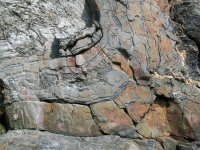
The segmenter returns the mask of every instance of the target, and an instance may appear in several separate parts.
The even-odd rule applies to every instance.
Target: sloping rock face
[[[0,133],[4,133],[8,130],[15,130],[0,136],[0,149],[32,149],[168,149],[199,149],[200,133],[200,73],[199,69],[200,29],[200,0],[187,1],[183,0],[139,0],[135,1],[115,0],[0,0],[0,107]]]

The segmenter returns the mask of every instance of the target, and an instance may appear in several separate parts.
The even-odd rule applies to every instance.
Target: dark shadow
[[[184,74],[189,74],[193,79],[198,81],[199,79],[200,71],[200,38],[199,34],[200,28],[200,24],[199,20],[200,18],[199,7],[195,5],[194,1],[184,1],[176,2],[171,0],[167,0],[171,3],[170,12],[171,19],[176,23],[174,27],[175,27],[175,31],[177,35],[180,39],[181,41],[179,51],[185,50],[187,54],[185,60],[186,65],[188,66],[188,70],[185,72],[184,70]]]
[[[2,124],[5,128],[7,131],[9,128],[9,127],[6,120],[6,114],[4,101],[5,99],[5,95],[3,93],[4,87],[5,89],[5,85],[3,81],[3,80],[0,79],[0,124]]]
[[[60,57],[59,52],[60,47],[60,43],[59,39],[55,38],[54,39],[51,46],[51,52],[50,56],[52,59],[59,58]]]
[[[83,13],[82,14],[82,18],[85,22],[86,23],[86,27],[91,27],[93,23],[93,21],[92,14],[90,10],[90,6],[88,2],[89,1],[86,1],[84,7]]]
[[[85,22],[86,23],[86,27],[91,27],[93,23],[97,22],[98,24],[100,21],[100,12],[98,7],[95,1],[96,0],[85,0],[85,4],[84,9],[82,14],[82,18]]]
[[[158,96],[155,101],[155,104],[159,105],[160,108],[164,110],[166,110],[166,118],[170,128],[170,136],[174,139],[178,141],[187,142],[191,142],[195,141],[195,138],[194,133],[191,126],[189,122],[185,116],[184,114],[184,110],[180,107],[180,104],[174,102],[174,99],[161,96]]]

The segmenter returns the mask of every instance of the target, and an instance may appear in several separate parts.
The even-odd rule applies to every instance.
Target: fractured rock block
[[[183,114],[181,107],[175,103],[171,100],[166,98],[161,97],[156,99],[155,103],[150,107],[150,109],[143,119],[141,120],[137,126],[138,132],[144,136],[150,138],[155,138],[165,136],[171,136],[183,138],[188,139],[194,139],[195,137],[194,132],[191,127],[191,126],[188,121],[188,120]]]
[[[129,83],[124,91],[114,100],[116,103],[120,108],[124,108],[130,105],[131,103],[136,102],[149,103],[153,102],[153,101],[155,97],[151,90],[150,91],[150,87],[146,86],[135,85],[137,84],[133,81],[129,81]]]
[[[147,112],[148,114],[149,106],[150,105],[146,104],[135,103],[130,105],[127,107],[127,109],[128,113],[132,119],[136,122],[138,122],[144,117]]]
[[[112,101],[106,101],[108,102],[103,102],[91,105],[91,109],[92,113],[95,118],[95,119],[101,130],[105,133],[110,134],[119,132],[131,127],[133,124],[131,118],[125,113],[123,109],[121,109]]]
[[[92,118],[90,110],[87,106],[80,105],[62,104],[38,102],[17,102],[10,105],[12,106],[7,107],[6,111],[8,118],[8,122],[10,126],[10,128],[15,129],[31,129],[46,130],[55,133],[78,136],[92,136],[99,135],[101,134],[98,127]]]

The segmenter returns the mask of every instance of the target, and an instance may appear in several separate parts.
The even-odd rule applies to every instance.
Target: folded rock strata
[[[198,149],[200,138],[200,83],[199,60],[200,36],[199,32],[200,0],[187,1],[183,0],[139,0],[135,1],[117,0],[34,0],[0,0],[0,113],[0,134],[10,130],[14,130],[0,136],[0,146],[4,149],[25,149],[29,147],[33,149],[175,149]]]

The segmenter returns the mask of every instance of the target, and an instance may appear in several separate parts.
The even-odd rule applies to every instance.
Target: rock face
[[[101,134],[98,127],[94,121],[91,115],[90,109],[86,106],[74,104],[75,105],[69,104],[61,104],[55,103],[53,104],[41,102],[40,103],[36,102],[17,102],[19,103],[14,103],[10,106],[6,108],[6,111],[9,119],[10,127],[13,129],[30,129],[47,130],[52,132],[77,136],[90,136],[101,135]]]
[[[91,149],[100,150],[108,150],[106,149],[113,150],[136,150],[157,149],[162,149],[160,145],[154,140],[149,140],[141,141],[137,140],[123,139],[117,136],[110,136],[90,137],[84,138],[78,137],[74,137],[58,135],[50,133],[37,131],[23,130],[18,130],[14,131],[10,131],[7,135],[0,136],[0,146],[2,149],[6,149],[13,150],[17,147],[21,149],[27,150],[28,149],[51,149],[58,150],[62,149],[73,150],[78,150],[76,149],[85,150]],[[10,143],[14,143],[15,144],[10,144]]]
[[[29,147],[33,149],[142,149],[198,149],[198,141],[200,141],[200,61],[199,57],[200,41],[200,0],[187,1],[183,0],[139,0],[135,1],[115,0],[32,0],[0,0],[0,103],[0,134],[10,130],[15,130],[0,136],[0,149],[25,149]],[[121,137],[130,139],[123,139]]]

